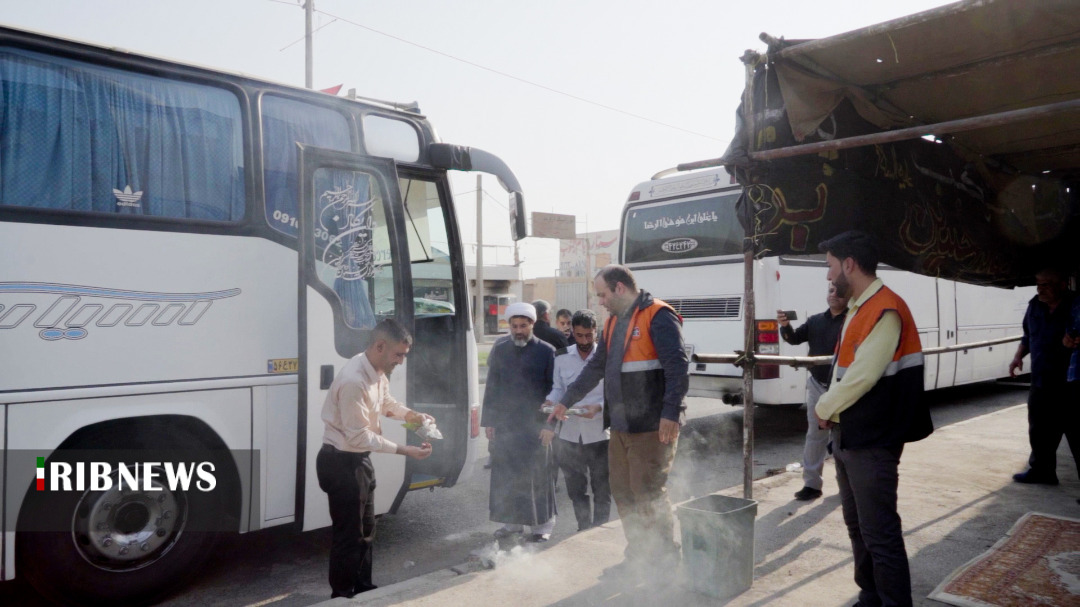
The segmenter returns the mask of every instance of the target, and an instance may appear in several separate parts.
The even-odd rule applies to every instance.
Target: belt
[[[321,448],[321,452],[333,454],[338,454],[352,456],[369,457],[371,452],[357,452],[341,450],[328,443],[324,443]]]

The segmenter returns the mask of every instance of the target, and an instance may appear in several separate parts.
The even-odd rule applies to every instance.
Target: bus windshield
[[[626,211],[623,229],[623,261],[627,264],[666,264],[726,257],[742,253],[743,228],[736,218],[736,203],[741,192],[737,191],[716,192],[693,197],[631,206]]]

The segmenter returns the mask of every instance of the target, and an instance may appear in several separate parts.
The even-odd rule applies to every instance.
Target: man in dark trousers
[[[1067,380],[1072,350],[1064,344],[1072,341],[1067,334],[1071,323],[1071,311],[1075,295],[1068,290],[1064,274],[1058,270],[1048,268],[1036,273],[1037,295],[1030,301],[1023,320],[1023,336],[1009,369],[1011,377],[1023,368],[1023,356],[1031,354],[1031,384],[1028,402],[1029,441],[1031,446],[1028,470],[1014,475],[1013,479],[1019,483],[1057,485],[1059,481],[1056,472],[1056,452],[1064,433],[1067,438],[1076,463],[1080,467],[1080,430],[1076,422],[1078,402],[1069,394]]]
[[[432,417],[412,411],[390,395],[388,377],[396,366],[403,363],[412,343],[412,337],[405,328],[391,318],[374,327],[372,344],[362,353],[354,357],[345,365],[331,384],[321,415],[325,425],[323,445],[315,460],[319,487],[328,494],[332,531],[329,578],[333,597],[347,597],[376,588],[372,581],[372,550],[375,530],[374,491],[376,484],[370,452],[393,453],[424,460],[431,454],[431,445],[427,443],[417,446],[398,445],[382,437],[380,416],[421,424]]]
[[[851,542],[860,606],[912,606],[909,565],[897,508],[898,468],[905,443],[923,439],[934,431],[928,405],[923,398],[924,380],[923,356],[917,328],[907,304],[875,275],[879,256],[871,236],[861,231],[847,231],[820,244],[829,268],[827,278],[835,285],[838,295],[851,298],[828,391],[820,397],[815,408],[820,428],[831,428],[831,440],[844,519]]]
[[[820,396],[827,390],[831,365],[817,365],[809,369],[806,385],[805,400],[807,410],[808,428],[804,443],[804,451],[802,464],[804,487],[793,495],[797,500],[804,501],[816,499],[822,495],[822,474],[830,434],[828,430],[819,428],[814,410]],[[828,310],[813,315],[797,329],[793,329],[784,311],[778,309],[777,318],[781,327],[780,334],[787,343],[794,345],[809,342],[808,356],[833,355],[844,323],[848,299],[837,295],[835,285],[829,284],[827,298]]]
[[[537,319],[533,328],[533,334],[541,340],[552,345],[556,350],[566,347],[571,344],[563,332],[555,328],[551,324],[551,306],[546,300],[538,299],[532,304],[536,311]]]
[[[609,519],[611,497],[608,466],[608,447],[610,435],[603,422],[603,387],[601,382],[581,400],[576,408],[587,412],[580,415],[570,415],[561,424],[555,444],[559,444],[557,459],[566,483],[567,492],[573,504],[579,532],[604,523]],[[575,345],[556,351],[552,389],[547,397],[549,402],[559,402],[570,384],[577,378],[597,349],[596,339],[597,323],[595,315],[589,310],[581,310],[572,316],[571,324]],[[591,485],[592,501],[588,495]]]
[[[551,389],[555,348],[534,336],[533,329],[536,313],[532,304],[517,302],[507,307],[506,314],[510,327],[510,336],[501,338],[493,347],[488,359],[489,370],[483,404],[481,423],[492,446],[492,462],[489,503],[490,520],[504,524],[495,533],[497,539],[521,533],[529,526],[528,541],[547,542],[554,527],[556,511],[552,469],[556,466],[550,446],[553,435],[540,409]]]
[[[648,573],[669,581],[680,560],[679,546],[674,540],[674,521],[665,485],[675,456],[688,386],[688,358],[683,346],[681,319],[671,306],[638,288],[630,269],[620,265],[608,265],[598,272],[593,284],[601,304],[611,312],[596,352],[555,408],[549,419],[565,419],[567,406],[576,404],[603,379],[605,400],[604,419],[611,431],[609,446],[609,484],[627,537],[626,564],[636,573]]]

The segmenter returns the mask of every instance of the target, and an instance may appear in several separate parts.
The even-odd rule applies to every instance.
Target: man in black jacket
[[[804,487],[793,495],[798,500],[806,502],[822,496],[822,473],[829,440],[829,430],[819,428],[814,410],[820,396],[827,390],[831,365],[817,365],[809,369],[806,386],[805,399],[807,410],[808,428],[804,443],[803,468]],[[835,286],[829,283],[827,301],[829,308],[824,312],[810,316],[799,328],[793,329],[787,316],[781,309],[776,312],[780,327],[780,334],[787,343],[794,345],[809,342],[809,356],[834,355],[846,314],[848,298],[837,295]]]
[[[1030,354],[1031,387],[1028,402],[1029,439],[1031,447],[1028,470],[1013,475],[1014,481],[1027,484],[1058,485],[1056,454],[1062,435],[1066,435],[1078,466],[1080,466],[1080,446],[1073,412],[1078,404],[1070,396],[1067,382],[1071,351],[1063,343],[1071,322],[1071,309],[1076,295],[1068,290],[1066,277],[1059,269],[1047,268],[1035,274],[1037,295],[1031,299],[1023,320],[1023,336],[1009,369],[1010,375],[1023,370],[1023,358]]]
[[[625,550],[626,562],[635,573],[650,573],[669,578],[680,559],[679,545],[674,538],[674,524],[666,484],[675,455],[685,405],[683,401],[688,389],[688,360],[681,331],[682,319],[671,306],[638,288],[630,269],[620,265],[608,265],[599,272],[593,284],[601,304],[611,313],[597,349],[575,381],[569,386],[549,418],[565,419],[567,406],[577,403],[604,379],[604,422],[610,427],[609,456],[609,483],[623,526],[628,545]]]
[[[551,304],[544,300],[539,299],[531,303],[536,310],[537,320],[533,328],[533,333],[537,338],[550,344],[557,350],[570,346],[569,342],[563,332],[551,326]]]

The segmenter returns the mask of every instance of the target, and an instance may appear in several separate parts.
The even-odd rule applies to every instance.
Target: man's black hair
[[[564,308],[559,310],[556,314],[556,319],[564,317],[572,317],[573,313],[569,310]]]
[[[595,329],[597,326],[597,322],[596,315],[591,310],[583,309],[574,313],[571,321],[572,327],[580,327],[586,329]]]
[[[879,260],[879,254],[873,238],[868,233],[858,230],[850,230],[837,235],[819,244],[819,252],[829,253],[841,261],[847,258],[853,258],[857,265],[867,274],[872,276],[876,275],[876,270]]]
[[[612,264],[603,268],[597,273],[597,277],[601,278],[605,283],[610,291],[614,292],[618,283],[624,284],[630,291],[637,291],[636,281],[631,271],[627,267],[616,264]]]
[[[393,318],[386,318],[378,323],[373,330],[373,343],[381,339],[395,343],[405,343],[411,346],[413,342],[412,336],[406,328]]]

